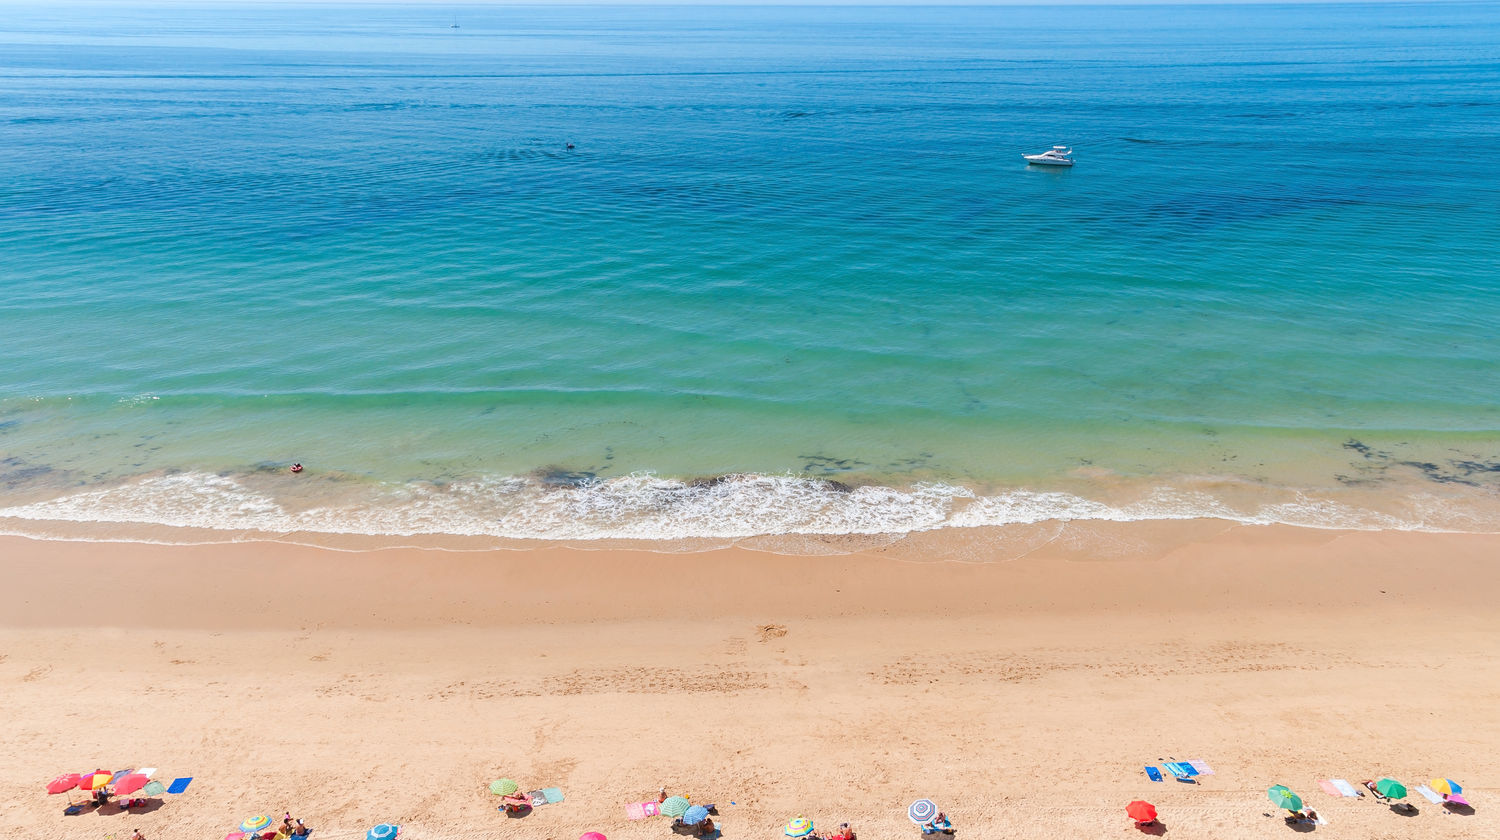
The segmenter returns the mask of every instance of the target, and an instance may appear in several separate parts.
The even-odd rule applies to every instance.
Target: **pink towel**
[[[659,802],[653,801],[649,802],[635,803],[626,806],[627,814],[627,818],[631,820],[638,820],[658,815],[659,813]]]
[[[1319,780],[1318,783],[1321,789],[1328,794],[1337,797],[1343,797],[1343,793],[1329,780]]]

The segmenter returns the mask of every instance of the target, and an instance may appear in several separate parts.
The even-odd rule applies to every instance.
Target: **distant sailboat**
[[[452,29],[459,29],[460,26],[455,16],[455,19],[453,23],[450,27]]]

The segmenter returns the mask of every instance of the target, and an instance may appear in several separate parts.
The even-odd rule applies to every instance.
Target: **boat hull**
[[[1072,167],[1073,161],[1065,159],[1045,158],[1038,156],[1022,156],[1027,160],[1028,164],[1050,166]]]

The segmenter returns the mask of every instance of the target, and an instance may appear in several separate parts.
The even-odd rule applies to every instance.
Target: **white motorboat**
[[[1069,156],[1072,150],[1065,146],[1058,145],[1045,152],[1034,155],[1023,155],[1024,159],[1030,164],[1054,166],[1071,166],[1075,163]]]

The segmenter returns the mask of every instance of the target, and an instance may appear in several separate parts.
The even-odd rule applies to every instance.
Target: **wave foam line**
[[[145,524],[185,528],[278,534],[297,532],[383,536],[447,535],[550,540],[737,538],[770,535],[898,534],[952,527],[983,527],[1045,522],[1219,519],[1249,524],[1287,524],[1314,528],[1368,530],[1492,530],[1409,520],[1301,494],[1248,511],[1236,510],[1205,493],[1160,489],[1138,502],[1114,506],[1067,493],[1016,490],[983,497],[964,487],[934,483],[903,489],[881,486],[849,488],[822,480],[794,476],[738,475],[691,482],[640,474],[561,487],[523,477],[482,479],[443,485],[415,483],[381,488],[372,499],[291,510],[263,491],[231,477],[191,472],[148,477],[131,483],[0,509],[0,518],[33,521]]]

